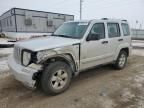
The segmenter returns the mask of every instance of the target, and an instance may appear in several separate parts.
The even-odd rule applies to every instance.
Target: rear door
[[[113,56],[113,61],[116,53],[116,51],[118,47],[123,41],[123,39],[120,31],[120,27],[119,23],[112,22],[108,22],[107,25],[108,32],[109,44],[110,50]]]

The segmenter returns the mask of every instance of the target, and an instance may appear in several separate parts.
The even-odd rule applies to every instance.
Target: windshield
[[[88,24],[88,22],[67,22],[69,23],[65,23],[60,26],[54,33],[53,36],[58,36],[70,38],[75,38],[79,39],[82,38],[87,28]]]

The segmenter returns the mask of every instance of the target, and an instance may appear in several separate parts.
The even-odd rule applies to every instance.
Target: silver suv
[[[129,26],[126,20],[102,19],[100,20],[82,21],[78,21],[66,22],[63,24],[50,36],[42,38],[34,39],[17,43],[14,48],[14,52],[13,56],[9,60],[9,66],[13,75],[14,75],[16,79],[22,82],[26,85],[30,87],[36,87],[39,85],[46,94],[58,94],[65,91],[69,87],[72,77],[77,75],[84,70],[91,68],[98,65],[111,63],[117,69],[123,69],[127,62],[127,58],[131,52],[131,39]]]

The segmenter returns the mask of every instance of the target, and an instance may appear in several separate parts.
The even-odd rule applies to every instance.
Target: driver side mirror
[[[95,40],[99,40],[100,39],[100,35],[98,34],[89,34],[89,35],[86,40],[89,41]]]

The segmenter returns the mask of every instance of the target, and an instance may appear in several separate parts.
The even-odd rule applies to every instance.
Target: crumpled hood
[[[23,47],[21,48],[27,49],[33,51],[38,51],[42,50],[51,49],[55,48],[62,47],[78,43],[80,43],[80,41],[81,40],[77,39],[68,38],[60,37],[49,36],[47,37],[32,39],[24,41],[23,41],[16,43],[16,46]]]

